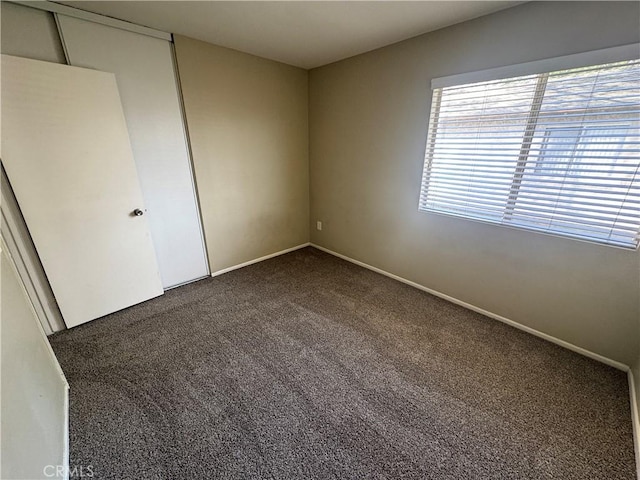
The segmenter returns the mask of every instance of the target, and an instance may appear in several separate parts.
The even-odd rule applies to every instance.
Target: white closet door
[[[72,327],[162,294],[162,287],[146,217],[133,215],[133,210],[144,208],[116,82],[113,74],[45,62],[2,55],[2,133],[2,161],[67,327]]]
[[[164,288],[178,285],[209,275],[203,239],[174,68],[171,45],[168,41],[58,14],[58,23],[70,65],[93,68],[115,73],[121,96],[134,156],[148,213],[148,217]]]

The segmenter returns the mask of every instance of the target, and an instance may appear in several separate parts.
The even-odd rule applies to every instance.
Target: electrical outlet
[[[322,229],[322,223],[321,221],[317,221],[317,225],[316,223],[317,230],[321,231]]]

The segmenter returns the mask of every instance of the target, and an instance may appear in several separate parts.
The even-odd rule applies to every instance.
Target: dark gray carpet
[[[635,471],[627,380],[625,374],[527,334],[309,247],[256,265],[170,291],[162,297],[51,337],[51,342],[70,383],[71,466],[92,465],[95,478],[126,479],[416,479],[633,479]]]

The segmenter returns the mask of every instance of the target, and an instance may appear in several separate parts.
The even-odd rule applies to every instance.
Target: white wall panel
[[[0,435],[2,439],[0,479],[26,479],[47,478],[44,469],[49,464],[48,472],[55,472],[56,466],[65,467],[68,463],[67,439],[68,433],[68,386],[56,359],[43,332],[39,327],[37,319],[11,258],[3,245],[0,279],[2,304],[0,310],[2,338],[0,348],[1,353],[0,370],[2,398],[0,414]]]

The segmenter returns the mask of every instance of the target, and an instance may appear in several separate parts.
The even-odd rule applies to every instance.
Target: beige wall
[[[639,288],[638,253],[432,214],[419,213],[417,209],[430,104],[430,82],[432,78],[620,45],[639,41],[638,3],[580,2],[537,2],[529,3],[310,71],[310,119],[311,241],[317,244],[487,310],[609,358],[630,365],[638,355]],[[317,220],[323,221],[323,231],[314,229]]]
[[[178,66],[184,99],[209,259],[213,272],[308,242],[309,238],[308,115],[308,74],[305,70],[176,35],[175,41]]]
[[[1,256],[0,293],[2,300],[0,312],[2,333],[0,371],[2,398],[0,416],[1,420],[0,433],[2,441],[0,478],[25,479],[47,478],[47,473],[54,473],[57,465],[63,466],[67,464],[67,383],[43,333],[10,257],[3,251]],[[48,465],[53,465],[46,471],[42,470]]]

